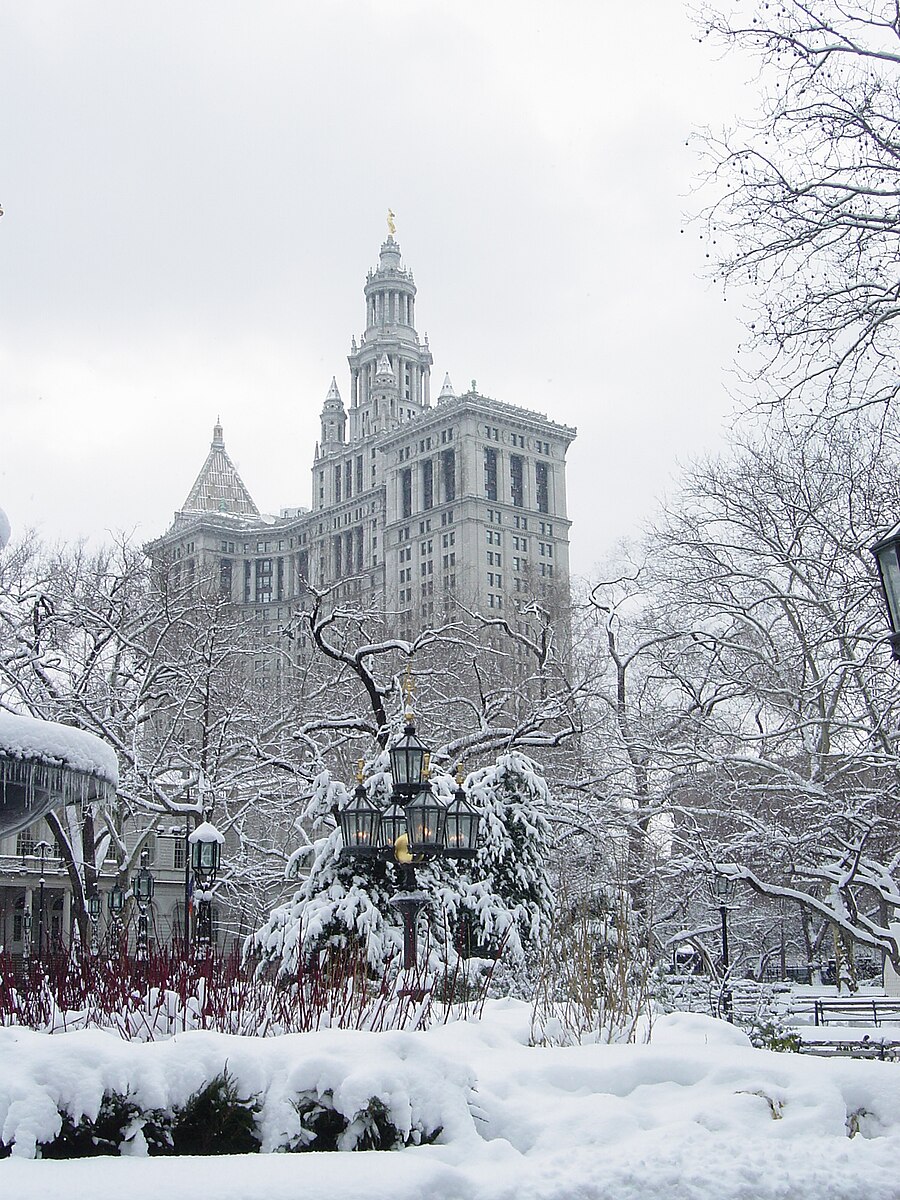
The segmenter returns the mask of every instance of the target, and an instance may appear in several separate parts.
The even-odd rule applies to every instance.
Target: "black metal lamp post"
[[[197,916],[197,939],[199,944],[208,950],[213,941],[212,902],[214,885],[221,862],[221,852],[225,836],[207,819],[191,833],[188,839],[191,855],[191,865],[196,883],[195,894],[198,903]]]
[[[723,972],[723,984],[721,994],[721,1008],[726,1020],[733,1023],[733,995],[728,980],[730,965],[727,920],[728,908],[734,897],[735,886],[734,879],[717,873],[712,880],[711,890],[714,901],[718,904],[720,914]]]
[[[40,854],[39,902],[38,925],[38,962],[42,961],[43,957],[44,943],[45,899],[45,863],[46,853],[51,847],[46,841],[42,840],[34,847]]]
[[[416,964],[416,926],[418,915],[428,898],[417,886],[414,864],[436,857],[472,858],[475,854],[480,816],[467,800],[460,783],[451,802],[447,804],[432,792],[426,778],[428,751],[417,737],[411,714],[407,714],[403,736],[389,751],[393,788],[392,803],[384,811],[369,799],[361,777],[352,799],[339,811],[344,853],[354,856],[378,858],[396,863],[400,890],[390,901],[402,915],[404,934],[403,968],[410,971]]]
[[[141,868],[135,876],[132,885],[132,893],[138,905],[139,911],[137,949],[139,958],[146,958],[148,954],[149,942],[149,931],[148,906],[152,900],[155,887],[155,880],[147,866],[148,851],[144,850],[141,856]]]
[[[891,648],[894,659],[900,659],[900,522],[870,548],[877,562],[892,633],[890,639]]]
[[[117,881],[107,894],[107,903],[110,920],[110,925],[108,933],[108,940],[113,948],[117,949],[121,946],[122,936],[122,915],[124,908],[127,894],[125,888]]]
[[[90,950],[91,954],[94,955],[98,954],[99,944],[98,923],[102,912],[102,899],[98,891],[94,890],[87,898],[86,907],[91,927]]]

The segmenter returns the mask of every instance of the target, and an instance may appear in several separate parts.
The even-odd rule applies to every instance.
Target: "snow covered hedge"
[[[408,1034],[328,1030],[264,1040],[203,1032],[186,1033],[157,1044],[127,1044],[97,1030],[48,1035],[17,1028],[0,1028],[0,1157],[83,1157],[99,1154],[146,1155],[394,1149],[433,1141],[443,1131],[471,1125],[467,1101],[475,1080],[467,1065],[456,1063]]]

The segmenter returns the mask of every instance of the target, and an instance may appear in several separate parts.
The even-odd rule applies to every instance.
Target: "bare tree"
[[[821,943],[823,929],[835,926],[855,941],[884,950],[896,961],[900,945],[887,917],[897,894],[900,841],[896,731],[900,713],[900,683],[887,658],[883,610],[868,545],[898,502],[894,456],[884,454],[894,432],[857,422],[855,429],[766,437],[740,448],[732,462],[703,464],[692,471],[676,504],[654,533],[657,621],[674,636],[659,645],[658,665],[668,682],[667,703],[681,711],[656,753],[664,755],[672,770],[674,836],[687,871],[715,865],[759,894],[798,904],[816,925],[811,941]]]
[[[892,402],[897,394],[900,290],[896,267],[900,250],[900,10],[895,0],[863,0],[850,4],[837,0],[736,0],[732,3],[705,3],[694,12],[701,37],[747,55],[757,68],[758,107],[734,130],[721,134],[709,131],[701,138],[712,197],[707,213],[708,255],[719,278],[749,290],[755,306],[749,362],[755,400],[763,387],[776,402],[793,404],[793,418],[809,410],[834,414]]]

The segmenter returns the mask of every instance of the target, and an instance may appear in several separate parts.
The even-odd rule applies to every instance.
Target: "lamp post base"
[[[417,959],[417,942],[416,929],[418,914],[428,901],[425,893],[418,891],[402,892],[390,899],[390,903],[400,911],[403,920],[404,936],[403,969],[408,970],[415,968]]]

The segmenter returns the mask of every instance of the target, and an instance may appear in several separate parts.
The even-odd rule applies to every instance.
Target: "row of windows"
[[[454,449],[448,449],[440,452],[437,458],[430,458],[423,461],[418,467],[419,479],[418,509],[425,511],[432,509],[438,503],[452,502],[456,497],[456,458]],[[413,467],[408,467],[400,470],[400,505],[402,518],[407,519],[412,515],[414,505],[413,482]]]
[[[524,435],[504,431],[502,440],[515,447],[525,449],[526,447],[534,449],[537,453],[549,456],[551,452],[549,443],[535,438],[532,442],[527,443]],[[499,428],[487,424],[483,429],[485,440],[497,442],[501,441],[501,434]]]
[[[428,453],[437,445],[438,435],[434,434],[434,439],[430,436],[420,439],[418,443],[418,453]],[[399,449],[398,456],[398,461],[402,463],[409,460],[412,454],[416,453],[416,445],[414,442]],[[440,431],[440,444],[446,444],[453,440],[453,427]]]
[[[510,500],[514,507],[525,507],[525,459],[520,455],[509,455],[510,493]],[[498,488],[498,451],[492,447],[485,447],[484,452],[484,486],[487,499],[496,501],[499,497]],[[535,461],[535,500],[534,507],[540,512],[545,513],[549,512],[549,464],[542,461]]]

